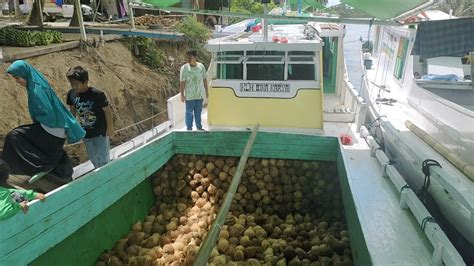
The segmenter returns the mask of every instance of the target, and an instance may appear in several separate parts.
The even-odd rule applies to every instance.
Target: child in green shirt
[[[9,170],[7,165],[4,161],[0,159],[0,220],[5,220],[17,214],[21,209],[25,214],[28,210],[28,201],[36,199],[43,201],[45,200],[45,195],[41,193],[37,193],[31,190],[23,190],[9,189],[4,187],[7,186],[6,181],[9,175]]]

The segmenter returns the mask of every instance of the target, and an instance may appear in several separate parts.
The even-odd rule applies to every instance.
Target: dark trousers
[[[67,154],[63,149],[65,139],[54,136],[45,131],[39,123],[36,123],[28,125],[24,125],[16,128],[9,132],[6,137],[3,149],[2,159],[9,165],[12,174],[19,174],[31,176],[43,171],[48,171],[53,169],[52,173],[62,178],[67,179],[71,178],[73,171],[72,164]]]

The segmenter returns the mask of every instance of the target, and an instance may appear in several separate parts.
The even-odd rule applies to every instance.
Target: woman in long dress
[[[57,96],[49,83],[41,73],[29,64],[22,60],[17,60],[7,69],[7,73],[13,77],[20,85],[26,87],[28,98],[28,108],[33,124],[19,126],[8,133],[5,139],[2,156],[3,160],[7,162],[13,174],[20,174],[32,176],[38,173],[51,171],[51,173],[65,181],[70,180],[73,172],[72,163],[63,148],[66,138],[70,144],[77,142],[84,137],[85,132],[78,123],[74,116],[70,113]]]

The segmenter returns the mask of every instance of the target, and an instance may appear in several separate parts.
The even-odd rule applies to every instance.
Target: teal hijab
[[[55,93],[49,83],[41,73],[28,63],[22,60],[17,60],[7,69],[7,73],[16,77],[20,77],[26,80],[27,82],[28,106],[30,115],[33,120],[51,128],[64,128],[66,132],[67,138],[69,143],[74,143],[79,141],[85,136],[85,132],[81,127],[73,115],[65,107]]]

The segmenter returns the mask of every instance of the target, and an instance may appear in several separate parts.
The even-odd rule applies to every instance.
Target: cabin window
[[[239,55],[243,56],[244,54],[244,52],[242,51],[226,51],[224,52],[217,52],[217,56],[233,55]]]
[[[247,51],[247,56],[265,56],[263,57],[270,56],[284,56],[285,54],[285,52],[283,51]]]
[[[243,79],[243,66],[242,62],[244,57],[237,54],[226,54],[224,55],[220,55],[216,57],[215,63],[217,63],[217,79]]]
[[[243,65],[241,64],[217,64],[217,74],[218,72],[217,78],[220,79],[243,79]]]
[[[316,58],[313,52],[303,52],[298,53],[294,52],[289,52],[288,67],[288,80],[316,80]]]
[[[247,76],[247,80],[284,80],[284,72],[285,66],[284,55],[250,55],[246,57]]]
[[[315,80],[315,65],[313,64],[288,64],[288,80]]]
[[[284,64],[250,64],[248,65],[247,66],[247,80],[284,80]]]

